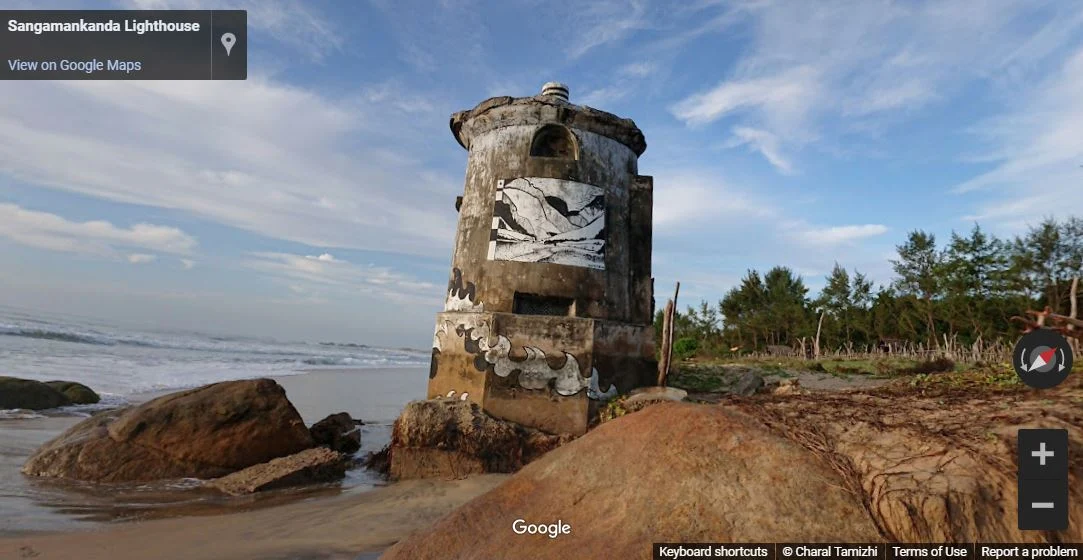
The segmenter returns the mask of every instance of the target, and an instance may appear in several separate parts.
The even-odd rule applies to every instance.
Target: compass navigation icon
[[[1013,365],[1021,380],[1028,385],[1035,388],[1051,388],[1063,382],[1071,370],[1073,357],[1067,340],[1055,331],[1039,329],[1024,335],[1016,345],[1013,354]]]

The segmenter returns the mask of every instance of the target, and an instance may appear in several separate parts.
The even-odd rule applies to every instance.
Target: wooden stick
[[[669,342],[672,330],[672,314],[673,304],[671,300],[667,302],[663,312],[663,325],[660,358],[658,366],[658,385],[664,387],[666,382],[671,352],[671,346]]]
[[[673,300],[670,300],[667,304],[664,312],[663,325],[663,345],[661,359],[659,364],[658,385],[665,387],[672,361],[672,353],[674,326],[674,319],[679,291],[680,283],[677,282]]]
[[[1069,297],[1070,303],[1069,323],[1068,330],[1074,332],[1077,327],[1083,327],[1083,325],[1077,325],[1074,321],[1079,317],[1078,312],[1078,292],[1080,277],[1077,275],[1072,278]],[[1078,340],[1072,340],[1072,347],[1074,352],[1079,353],[1079,345]],[[1083,339],[1083,337],[1078,338]]]
[[[821,310],[821,313],[819,318],[818,325],[815,338],[813,344],[813,351],[815,360],[820,358],[820,337],[825,310]]]

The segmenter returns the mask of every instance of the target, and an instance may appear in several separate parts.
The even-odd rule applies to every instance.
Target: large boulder
[[[66,396],[72,404],[94,404],[100,402],[100,396],[90,388],[80,383],[67,381],[47,381],[46,384]]]
[[[348,461],[344,454],[324,447],[316,447],[290,456],[274,459],[266,463],[255,465],[208,482],[208,485],[230,495],[241,495],[297,485],[337,481],[345,476]]]
[[[722,406],[664,402],[607,423],[522,469],[501,485],[391,548],[382,559],[464,558],[651,558],[651,542],[1081,542],[1083,525],[1076,524],[1063,531],[1019,531],[1014,513],[1018,501],[1016,436],[1020,428],[1061,428],[1067,430],[1072,448],[1083,445],[1083,380],[1069,381],[1053,390],[1005,392],[971,387],[914,393],[890,391],[771,395],[750,399],[731,396]],[[1069,518],[1083,519],[1083,455],[1069,456]],[[511,529],[518,518],[534,524],[567,523],[571,532],[552,539],[545,535],[519,535]]]
[[[314,442],[300,415],[288,400],[282,387],[269,378],[219,383],[163,396],[135,407],[100,413],[78,424],[40,448],[24,465],[23,472],[29,475],[103,482],[138,481],[187,477],[216,478],[253,465],[296,453],[313,446]]]
[[[61,392],[43,382],[11,377],[0,377],[0,409],[18,409],[41,410],[70,405],[72,401]]]
[[[347,412],[335,413],[316,423],[310,428],[310,432],[316,444],[340,452],[350,454],[357,452],[361,445],[360,421],[354,421]]]
[[[457,510],[434,525],[391,548],[381,559],[461,558],[466,559],[537,558],[651,558],[652,542],[796,542],[800,541],[869,542],[880,540],[875,525],[868,518],[860,498],[837,487],[838,479],[830,464],[811,455],[800,446],[768,431],[756,419],[715,406],[665,402],[606,423],[522,469],[502,485]],[[543,535],[515,534],[513,524],[518,518],[534,524],[567,523],[571,533],[553,538]]]
[[[390,475],[393,480],[434,477],[459,478],[470,474],[487,473],[511,473],[552,449],[572,439],[571,435],[553,435],[489,416],[477,404],[456,399],[434,399],[409,403],[394,424],[390,449]]]

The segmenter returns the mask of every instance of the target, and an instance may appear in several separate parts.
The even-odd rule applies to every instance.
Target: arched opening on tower
[[[530,156],[578,160],[578,148],[574,135],[565,127],[553,124],[548,124],[539,129],[535,134],[531,145]]]

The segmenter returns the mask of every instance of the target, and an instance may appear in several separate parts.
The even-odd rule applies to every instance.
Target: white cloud
[[[401,112],[409,114],[417,114],[432,113],[436,110],[432,101],[429,97],[409,91],[397,83],[391,81],[377,84],[362,89],[361,94],[362,100],[367,103],[388,105]]]
[[[658,68],[656,63],[650,62],[638,62],[624,65],[618,69],[618,75],[627,76],[637,78],[645,78],[650,76],[656,72]]]
[[[146,254],[134,253],[127,256],[128,263],[137,264],[144,264],[153,262],[156,260],[156,256],[151,254]]]
[[[201,218],[271,237],[322,247],[340,247],[443,256],[453,236],[456,218],[449,201],[461,180],[430,171],[421,159],[426,153],[428,120],[404,120],[396,107],[368,101],[361,95],[332,100],[307,90],[251,76],[246,82],[22,82],[9,84],[0,111],[0,170],[23,182],[119,202],[180,210]],[[445,130],[446,120],[433,118],[431,128]]]
[[[975,159],[992,163],[992,169],[955,186],[954,192],[976,197],[977,209],[973,214],[963,217],[968,221],[994,222],[1009,230],[1018,230],[1044,216],[1065,217],[1069,215],[1083,215],[1083,129],[1083,49],[1078,49],[1058,71],[1037,85],[1032,94],[1016,100],[1014,110],[985,122],[974,129],[974,137],[987,146],[986,152]]]
[[[880,224],[864,224],[860,225],[830,226],[826,227],[801,227],[794,231],[794,238],[799,241],[818,246],[833,246],[851,243],[868,238],[882,235],[890,229]]]
[[[0,204],[0,236],[31,247],[50,250],[116,258],[120,249],[134,248],[181,255],[192,253],[197,244],[196,239],[177,228],[143,223],[136,224],[127,228],[119,227],[107,221],[98,220],[82,222],[71,221],[55,214],[25,209],[13,204]]]
[[[724,81],[710,90],[690,96],[674,105],[671,110],[677,118],[691,124],[704,124],[712,122],[732,112],[744,109],[760,109],[774,113],[780,112],[795,117],[802,117],[809,109],[810,101],[817,97],[818,79],[816,71],[811,66],[802,66],[779,74],[766,77]]]
[[[654,196],[653,223],[656,233],[671,234],[687,227],[712,223],[769,219],[777,215],[777,209],[773,205],[729,184],[721,175],[706,172],[673,170],[660,172],[659,177],[665,177],[665,188],[656,188]]]
[[[747,144],[752,149],[762,154],[768,162],[781,172],[787,174],[793,174],[793,167],[789,160],[781,155],[778,137],[773,134],[764,130],[755,129],[747,127],[734,127],[733,132],[735,139],[727,146],[734,147]]]
[[[185,270],[190,270],[195,267],[196,263],[194,260],[188,259],[180,259],[182,266]]]
[[[991,95],[1001,95],[1012,102],[1041,75],[1049,58],[1067,46],[1078,45],[1083,35],[1083,5],[1050,4],[1041,13],[1027,0],[970,0],[948,3],[822,1],[793,3],[769,1],[742,4],[739,10],[728,4],[716,6],[725,18],[708,29],[713,33],[730,28],[738,17],[752,41],[728,75],[712,89],[688,95],[670,107],[672,114],[689,125],[702,125],[729,118],[729,125],[765,131],[777,139],[777,150],[759,150],[766,158],[816,142],[829,152],[833,151],[824,130],[841,118],[850,132],[876,133],[906,112],[949,98],[971,84],[981,83]]]
[[[916,79],[900,84],[891,84],[887,86],[864,92],[851,103],[842,108],[842,114],[847,115],[863,115],[907,107],[917,106],[930,101],[935,97],[935,93],[930,89],[930,85]]]
[[[625,98],[632,92],[633,86],[626,84],[619,84],[615,85],[605,86],[592,90],[581,96],[577,96],[575,103],[597,108],[611,106],[616,102]]]
[[[587,89],[584,95],[575,94],[573,101],[579,104],[600,108],[611,108],[619,102],[628,98],[639,99],[651,95],[655,88],[660,84],[649,79],[656,75],[659,71],[658,65],[653,62],[640,62],[627,64],[618,68],[610,75],[598,75],[594,77],[597,84],[591,89]]]
[[[569,57],[573,59],[579,58],[595,48],[622,40],[634,32],[648,26],[648,8],[646,0],[597,0],[587,3],[580,3],[567,7],[574,10],[574,19],[570,26],[570,32],[567,40],[566,51]]]
[[[364,292],[374,292],[385,298],[389,298],[409,303],[432,303],[440,300],[443,290],[438,285],[420,280],[387,267],[355,264],[324,254],[317,257],[275,252],[252,252],[249,258],[242,262],[243,267],[263,273],[282,282],[290,292],[308,297],[322,297],[331,291],[339,297],[359,297]]]

